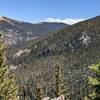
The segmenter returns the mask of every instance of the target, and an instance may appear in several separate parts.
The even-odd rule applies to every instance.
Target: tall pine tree
[[[5,62],[4,51],[4,47],[3,43],[0,42],[0,100],[16,100],[17,86],[15,82],[14,77],[10,75],[7,69],[7,66],[5,66]]]
[[[68,94],[67,87],[67,82],[65,78],[64,71],[64,66],[62,66],[59,64],[58,63],[55,67],[55,92],[57,97],[61,96],[63,94],[66,98],[67,92]]]
[[[95,73],[95,77],[89,77],[89,84],[90,84],[94,87],[94,91],[93,92],[90,96],[92,97],[92,100],[100,100],[100,63],[96,64],[94,64],[88,67]]]

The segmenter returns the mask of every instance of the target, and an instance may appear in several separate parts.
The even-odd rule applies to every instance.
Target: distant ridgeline
[[[29,99],[32,100],[41,100],[41,98],[47,97],[54,98],[59,96],[64,93],[65,99],[66,100],[84,100],[85,96],[86,96],[91,93],[93,89],[88,83],[88,76],[94,76],[94,73],[91,73],[88,68],[89,65],[97,63],[100,61],[100,16],[97,16],[97,17],[81,22],[64,29],[57,32],[51,33],[49,36],[33,45],[29,53],[24,53],[18,57],[11,57],[13,58],[11,62],[12,66],[17,66],[14,70],[17,79],[18,84],[22,87],[24,95],[28,95],[30,97],[35,99]],[[19,89],[19,95],[21,91]]]
[[[1,38],[2,38],[2,39],[8,47],[14,45],[20,44],[20,43],[32,40],[36,40],[36,39],[46,35],[50,32],[51,32],[62,29],[63,28],[68,27],[69,25],[62,23],[54,23],[46,22],[34,24],[31,23],[18,21],[7,17],[1,16],[0,19],[0,32],[4,32],[6,34],[3,34]]]

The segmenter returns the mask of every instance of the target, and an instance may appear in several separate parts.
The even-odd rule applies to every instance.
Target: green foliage
[[[4,57],[5,59],[4,54],[4,49],[3,48],[4,46],[1,42],[0,45],[0,100],[16,100],[17,86],[15,82],[14,77],[11,76],[8,71],[5,65],[5,61]]]
[[[67,90],[66,89],[66,82],[64,74],[64,67],[59,64],[56,66],[55,67],[55,89],[56,95],[57,97],[62,95],[62,94],[66,95]]]
[[[98,78],[95,78],[89,77],[89,83],[94,86],[97,85],[99,85],[100,84],[99,80],[96,79]]]
[[[93,100],[100,100],[100,63],[96,64],[94,64],[88,67],[97,75],[94,77],[89,77],[89,84],[91,84],[94,88],[94,89],[93,93],[88,96],[92,97]]]
[[[90,66],[88,67],[97,74],[100,74],[100,63],[96,64],[95,65],[93,64]]]
[[[88,100],[88,98],[89,97],[85,96],[84,100]]]

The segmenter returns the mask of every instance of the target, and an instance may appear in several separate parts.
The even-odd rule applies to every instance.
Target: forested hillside
[[[88,83],[88,76],[94,76],[94,75],[88,68],[89,65],[97,63],[100,61],[100,16],[98,16],[82,22],[81,22],[64,29],[52,33],[47,37],[37,42],[30,48],[30,52],[25,52],[18,55],[17,56],[13,55],[10,58],[10,63],[9,61],[10,67],[10,68],[14,69],[12,70],[15,74],[17,79],[17,81],[31,98],[35,98],[36,99],[38,97],[42,98],[46,96],[48,96],[52,98],[62,94],[64,94],[66,98],[65,100],[84,100],[85,96],[92,92],[93,88]]]

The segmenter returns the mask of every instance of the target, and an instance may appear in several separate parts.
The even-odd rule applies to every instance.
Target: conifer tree
[[[0,100],[16,100],[17,86],[16,84],[13,76],[9,74],[8,69],[7,71],[7,66],[5,66],[5,62],[4,51],[4,47],[3,43],[0,42]]]
[[[88,67],[95,73],[95,77],[89,77],[89,84],[91,84],[93,86],[94,90],[92,94],[90,95],[92,98],[92,100],[100,100],[100,63],[96,64],[94,64]]]
[[[58,65],[56,66],[55,67],[55,89],[56,95],[57,97],[62,95],[62,94],[66,95],[67,93],[67,86],[66,82],[67,84],[64,74],[64,66]]]

